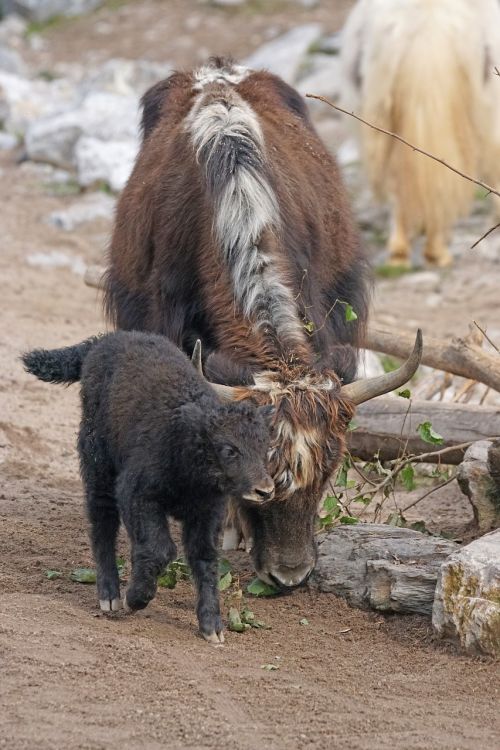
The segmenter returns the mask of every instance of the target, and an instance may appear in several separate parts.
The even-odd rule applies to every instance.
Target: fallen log
[[[438,537],[432,537],[417,531],[385,525],[360,523],[354,526],[340,527],[318,537],[318,560],[310,582],[322,591],[344,596],[351,605],[363,608],[371,607],[377,610],[431,615],[437,579],[442,563],[458,548],[455,543]]]
[[[500,392],[500,356],[483,351],[477,344],[473,343],[466,337],[455,337],[448,341],[437,339],[433,337],[424,336],[422,360],[422,364],[476,381],[483,383],[493,389]],[[406,359],[412,351],[414,343],[414,334],[369,328],[365,336],[364,347],[370,350],[384,353]]]
[[[442,402],[420,401],[410,401],[406,399],[387,396],[374,399],[359,406],[354,421],[356,429],[350,432],[348,438],[348,446],[352,455],[363,460],[372,460],[377,453],[381,460],[390,460],[399,457],[403,452],[418,455],[435,450],[450,449],[444,455],[424,459],[428,461],[455,464],[461,463],[466,447],[456,448],[455,446],[500,436],[500,407],[482,406]],[[417,431],[419,424],[430,421],[434,430],[443,437],[443,443],[439,445],[432,445],[423,441]]]

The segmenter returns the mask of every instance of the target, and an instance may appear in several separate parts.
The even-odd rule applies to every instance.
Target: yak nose
[[[255,503],[262,503],[267,502],[273,499],[275,490],[273,479],[269,478],[267,480],[260,484],[254,487],[252,492],[244,495],[245,499],[249,500]]]
[[[275,491],[274,484],[271,480],[270,482],[264,485],[256,487],[255,490],[256,495],[263,501],[268,501],[272,499]]]
[[[269,571],[269,578],[281,588],[294,588],[305,582],[311,573],[314,567],[314,562],[305,562],[293,567],[282,565],[278,565]]]

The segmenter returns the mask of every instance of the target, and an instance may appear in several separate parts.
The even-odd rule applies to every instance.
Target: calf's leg
[[[183,544],[196,586],[198,598],[196,610],[200,631],[203,637],[210,643],[219,644],[224,642],[223,629],[220,612],[218,582],[218,558],[217,545],[222,526],[224,508],[222,504],[219,508],[212,508],[210,514],[199,513],[183,523]]]
[[[114,475],[111,467],[104,461],[86,460],[83,442],[81,439],[80,444],[82,473],[85,489],[87,513],[90,523],[90,536],[93,553],[97,569],[97,588],[100,606],[104,612],[116,611],[121,608],[119,576],[116,564],[116,541],[120,523],[119,514],[114,493]]]
[[[136,496],[131,492],[119,492],[118,499],[121,515],[131,541],[132,551],[132,574],[126,593],[124,601],[125,608],[131,611],[142,609],[154,598],[157,588],[157,578],[168,563],[175,559],[177,554],[176,547],[170,535],[166,513],[159,500],[155,498],[144,496]]]

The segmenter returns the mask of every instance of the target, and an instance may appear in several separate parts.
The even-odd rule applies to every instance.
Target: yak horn
[[[192,353],[191,362],[199,374],[200,376],[204,377],[203,369],[202,365],[201,348],[201,340],[197,339]]]
[[[357,405],[376,397],[397,389],[406,383],[414,375],[421,361],[423,347],[422,338],[422,331],[418,328],[414,347],[412,353],[403,365],[396,370],[392,372],[377,376],[356,381],[341,387],[340,392],[341,396],[347,398]]]
[[[197,339],[192,353],[191,362],[201,377],[205,378],[202,365],[201,346],[201,340]],[[220,398],[224,400],[234,400],[234,389],[233,387],[215,383],[208,381],[210,385]]]

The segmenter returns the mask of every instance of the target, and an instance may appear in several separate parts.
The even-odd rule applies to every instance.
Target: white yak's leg
[[[401,216],[398,205],[396,204],[394,212],[393,225],[388,245],[389,255],[388,264],[395,266],[404,266],[409,267],[411,264],[411,246],[408,233]]]

